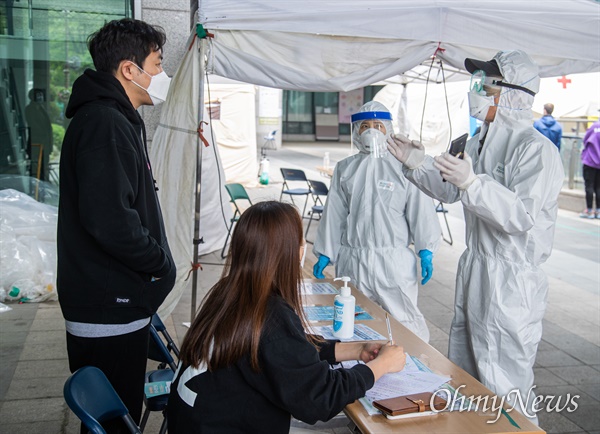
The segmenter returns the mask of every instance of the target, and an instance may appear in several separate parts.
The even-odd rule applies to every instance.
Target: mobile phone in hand
[[[468,136],[468,134],[466,133],[452,141],[449,151],[450,154],[459,158],[460,159],[464,159],[464,152]],[[442,182],[447,182],[444,178]]]
[[[468,136],[468,134],[466,133],[452,141],[449,151],[450,154],[459,158],[463,160],[464,152]]]

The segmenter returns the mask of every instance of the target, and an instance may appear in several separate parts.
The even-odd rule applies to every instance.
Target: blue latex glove
[[[422,250],[418,253],[421,260],[421,273],[423,278],[420,284],[425,285],[429,281],[433,274],[433,263],[432,265],[433,253],[428,250]]]
[[[330,258],[326,256],[322,255],[321,254],[316,264],[314,265],[313,270],[313,275],[318,279],[324,279],[323,271],[325,268],[330,262]]]

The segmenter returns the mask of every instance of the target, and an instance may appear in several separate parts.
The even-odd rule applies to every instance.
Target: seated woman
[[[382,375],[402,370],[406,361],[402,347],[377,344],[328,342],[318,337],[305,334],[306,323],[299,290],[302,278],[300,264],[304,248],[302,224],[298,211],[289,204],[272,201],[256,203],[242,214],[232,236],[230,252],[222,277],[208,293],[182,344],[179,367],[172,385],[168,406],[168,429],[170,434],[186,433],[289,433],[291,416],[310,424],[331,419],[347,405],[364,395]],[[344,360],[361,360],[365,362],[350,369],[330,369],[329,364]]]

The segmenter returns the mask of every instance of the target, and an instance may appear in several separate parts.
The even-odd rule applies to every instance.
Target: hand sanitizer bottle
[[[330,166],[330,161],[329,152],[325,152],[325,154],[323,160],[323,165],[327,170]]]
[[[351,279],[347,275],[333,280],[341,280],[344,282],[344,286],[340,288],[341,293],[335,297],[334,302],[333,334],[336,338],[343,339],[350,339],[354,334],[355,302],[355,297],[351,295],[351,289],[346,285]]]

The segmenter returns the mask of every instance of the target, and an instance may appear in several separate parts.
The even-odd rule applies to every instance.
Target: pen
[[[389,318],[389,316],[386,312],[386,321],[388,333],[389,339],[391,345],[394,345],[394,342],[392,333]]]
[[[367,312],[365,311],[357,311],[356,313],[355,311],[355,316],[360,316],[358,315],[364,314]]]

